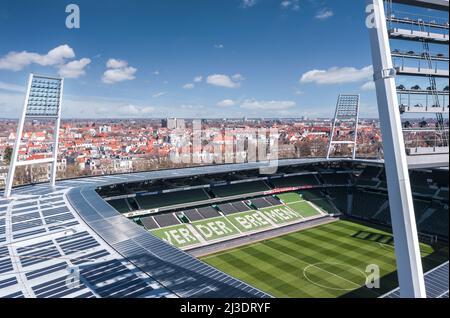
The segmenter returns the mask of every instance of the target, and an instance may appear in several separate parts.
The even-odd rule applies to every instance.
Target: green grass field
[[[391,290],[397,286],[395,258],[391,234],[364,225],[348,221],[338,221],[332,223],[219,253],[203,257],[203,261],[276,297],[299,297],[303,298],[320,297],[377,297]],[[422,243],[421,248],[425,272],[449,259],[448,246],[433,247]],[[370,264],[375,264],[379,266],[381,276],[379,289],[370,289],[365,287],[366,275],[366,267]]]

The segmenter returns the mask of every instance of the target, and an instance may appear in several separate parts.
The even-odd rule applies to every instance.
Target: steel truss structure
[[[327,154],[327,160],[331,157],[336,146],[352,146],[352,153],[351,158],[356,159],[357,138],[359,114],[360,102],[360,95],[350,95],[340,94],[337,101],[336,108],[331,131]],[[339,140],[341,129],[342,128],[349,130],[353,134],[351,139],[346,137],[345,140]]]
[[[446,93],[438,91],[436,84],[436,77],[448,77],[448,70],[442,70],[437,67],[437,60],[448,61],[448,57],[441,54],[437,55],[430,52],[429,43],[433,43],[437,45],[448,44],[448,21],[442,22],[435,19],[411,18],[407,16],[396,15],[392,9],[395,4],[399,3],[413,7],[437,10],[448,10],[449,0],[367,0],[368,21],[368,25],[371,43],[374,74],[383,142],[385,165],[393,230],[401,297],[411,297],[422,298],[426,296],[422,264],[409,176],[406,150],[400,114],[406,112],[419,112],[421,107],[411,107],[410,98],[422,93],[426,96],[427,104],[422,110],[426,112],[436,112],[438,120],[437,133],[446,134],[443,125],[442,114],[449,111],[447,105],[441,106],[441,102],[446,100],[440,97]],[[425,91],[417,87],[412,88],[413,92],[405,91],[406,87],[396,86],[396,75],[421,76],[428,78],[429,86]],[[412,43],[417,42],[421,44],[421,54],[410,51],[405,53],[398,50],[391,51],[390,39],[403,40]],[[419,59],[419,64],[413,67],[403,64],[404,59]],[[399,105],[399,101],[405,93],[409,94],[408,105]],[[393,57],[399,57],[403,60],[400,66],[394,64]],[[429,160],[433,160],[434,155],[429,155]],[[428,150],[423,154],[431,154]],[[439,30],[447,32],[443,34]]]
[[[57,158],[59,134],[61,111],[64,78],[60,78],[30,74],[22,114],[19,120],[15,142],[12,153],[11,161],[5,187],[4,196],[9,198],[12,189],[16,167],[37,164],[51,164],[50,182],[53,187],[55,185],[57,165]],[[19,161],[18,157],[25,121],[28,119],[45,119],[55,122],[54,129],[53,143],[51,157],[40,159]]]

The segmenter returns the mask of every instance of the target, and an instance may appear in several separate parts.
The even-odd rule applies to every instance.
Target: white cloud
[[[115,113],[120,116],[127,117],[136,117],[148,114],[150,114],[154,113],[155,109],[154,107],[148,106],[143,107],[141,106],[137,106],[133,104],[126,104],[128,105],[123,105],[118,107],[116,112]]]
[[[216,44],[215,43],[214,48],[219,49],[223,49],[224,47],[224,45],[222,44]]]
[[[233,100],[229,99],[224,99],[226,100],[223,100],[217,103],[217,106],[222,107],[230,107],[235,105],[235,102]]]
[[[300,80],[300,83],[315,83],[321,85],[339,84],[359,82],[364,81],[368,81],[371,79],[373,72],[373,68],[371,65],[363,68],[359,69],[352,67],[333,67],[327,70],[312,70],[307,72],[303,74]]]
[[[117,110],[117,111],[119,114],[128,115],[136,115],[140,113],[139,109],[134,105],[130,104],[127,105],[119,106]]]
[[[368,81],[370,82],[367,82],[361,86],[361,89],[365,91],[371,91],[375,90],[375,83],[372,81]]]
[[[141,112],[143,114],[150,114],[155,112],[155,108],[153,107],[148,106],[143,108],[142,107]]]
[[[250,100],[246,100],[239,106],[242,108],[252,110],[264,110],[269,111],[280,110],[284,110],[289,109],[297,105],[294,101],[278,101],[274,100],[270,101],[260,101],[252,99]]]
[[[26,90],[27,89],[23,86],[2,82],[0,82],[0,90],[4,90],[6,91],[24,93]]]
[[[0,59],[0,69],[15,71],[19,71],[28,66],[32,64],[37,64],[43,66],[49,66],[60,65],[64,63],[65,59],[69,59],[75,57],[75,54],[72,48],[66,44],[57,47],[51,50],[46,54],[41,55],[41,54],[30,52],[25,51],[19,52],[10,52],[5,56]]]
[[[109,59],[106,64],[108,69],[103,73],[102,81],[107,84],[112,84],[123,81],[135,79],[135,74],[137,70],[136,68],[129,66],[127,61],[114,59]]]
[[[108,68],[116,69],[117,68],[123,68],[128,66],[128,63],[126,61],[122,60],[114,59],[112,58],[107,61],[106,66]]]
[[[85,75],[85,69],[91,62],[92,61],[88,58],[82,58],[82,59],[69,62],[68,63],[61,66],[58,73],[60,76],[68,78],[77,78],[83,75]]]
[[[221,74],[214,74],[207,77],[206,82],[211,85],[222,87],[231,88],[236,88],[240,87],[241,83],[240,83],[243,79],[242,75],[238,74],[236,74],[231,77],[227,75]]]
[[[152,73],[155,75],[160,75],[160,71],[158,70],[156,70]]]
[[[245,8],[249,8],[255,6],[258,1],[259,0],[242,0],[241,3],[241,7]]]
[[[242,75],[238,73],[238,74],[233,75],[232,78],[234,81],[239,82],[244,80],[245,79]]]
[[[167,94],[166,92],[159,92],[152,95],[153,98],[158,98]]]
[[[186,83],[188,84],[185,84],[181,87],[184,89],[192,89],[196,86],[195,85],[191,83]]]
[[[291,9],[295,11],[299,10],[300,9],[299,0],[284,0],[283,2],[282,0],[280,4],[283,9]]]
[[[194,82],[198,83],[202,81],[203,79],[203,77],[201,76],[197,76],[194,78]]]
[[[320,20],[324,20],[329,18],[333,16],[334,16],[334,12],[331,10],[327,9],[323,9],[319,11],[316,14],[315,18]]]

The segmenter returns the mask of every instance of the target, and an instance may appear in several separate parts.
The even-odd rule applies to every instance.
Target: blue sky
[[[67,14],[64,9],[71,1],[31,0],[6,0],[0,9],[0,105],[3,117],[17,117],[23,101],[23,90],[30,72],[65,76],[63,117],[74,117],[250,117],[331,117],[338,93],[361,93],[363,116],[377,116],[375,96],[371,82],[371,60],[368,34],[365,25],[364,1],[356,0],[337,1],[325,0],[136,0],[93,1],[81,0],[71,2],[78,4],[81,12],[81,29],[68,29],[65,25]]]

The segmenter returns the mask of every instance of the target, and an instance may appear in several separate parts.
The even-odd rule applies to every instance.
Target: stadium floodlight
[[[30,74],[23,110],[18,124],[16,138],[13,150],[7,178],[5,186],[4,196],[9,198],[12,189],[15,171],[16,167],[35,164],[52,164],[50,180],[52,186],[55,185],[57,162],[58,143],[59,135],[61,109],[64,78],[60,78],[44,76],[34,74]],[[41,159],[18,161],[18,154],[22,137],[24,125],[27,119],[49,119],[54,121],[54,136],[51,157]]]
[[[356,158],[357,137],[358,127],[359,114],[360,102],[360,95],[350,95],[340,94],[337,101],[336,108],[331,131],[327,154],[327,159],[329,159],[336,145],[347,145],[352,147],[352,159]],[[339,127],[344,128],[351,131],[353,135],[345,140],[334,140],[338,137],[337,134],[337,130]]]

